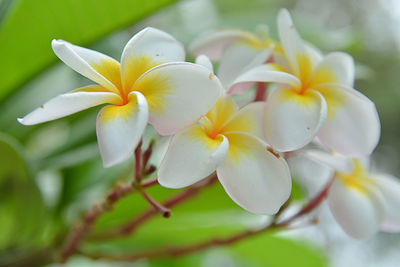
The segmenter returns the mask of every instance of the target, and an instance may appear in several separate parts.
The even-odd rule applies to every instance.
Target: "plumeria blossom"
[[[31,125],[60,118],[97,105],[108,104],[101,109],[97,117],[96,128],[99,146],[104,166],[109,167],[119,163],[128,157],[137,145],[148,121],[161,135],[170,135],[178,132],[194,123],[213,106],[221,94],[220,83],[217,79],[213,79],[209,70],[197,64],[182,62],[185,58],[183,46],[170,35],[154,28],[145,28],[130,39],[123,50],[120,62],[110,57],[95,51],[73,45],[63,40],[52,40],[52,46],[55,53],[66,65],[98,84],[79,88],[65,94],[57,96],[19,120],[23,125]]]
[[[205,55],[214,61],[219,61],[219,66],[217,71],[218,77],[225,88],[230,88],[234,79],[239,75],[252,68],[260,65],[271,59],[274,51],[282,50],[280,45],[268,37],[268,30],[266,25],[260,25],[257,29],[257,34],[243,30],[233,29],[223,29],[207,32],[201,35],[193,41],[189,47],[189,52],[196,56]],[[250,87],[253,83],[240,83],[240,90],[245,90]]]
[[[321,167],[325,168],[324,173],[330,175],[334,179],[328,193],[327,200],[330,209],[337,222],[347,234],[355,238],[367,238],[371,236],[379,230],[393,232],[400,231],[400,179],[386,174],[373,173],[368,170],[368,160],[356,158],[347,158],[338,154],[334,155],[319,151],[310,150],[301,153],[305,156],[318,164],[317,168],[317,173],[321,174]],[[326,180],[326,177],[311,177],[317,180],[321,179]],[[312,170],[308,170],[308,174],[312,173]]]
[[[285,8],[278,14],[278,30],[283,52],[282,57],[275,57],[275,62],[270,64],[264,64],[254,68],[239,76],[233,83],[264,82],[274,82],[278,84],[278,88],[269,95],[267,100],[264,119],[266,140],[280,151],[291,151],[303,147],[317,136],[320,142],[341,154],[353,157],[358,157],[370,154],[377,145],[380,135],[380,121],[374,103],[366,97],[352,88],[354,80],[354,61],[348,54],[337,52],[330,53],[324,57],[314,48],[303,41],[295,29],[289,13]]]
[[[260,102],[251,103],[239,110],[231,96],[226,95],[221,97],[213,108],[194,125],[175,135],[172,139],[158,172],[158,180],[161,185],[170,188],[180,188],[192,185],[216,171],[219,180],[230,197],[240,206],[253,213],[268,214],[276,213],[281,206],[289,197],[291,190],[291,179],[288,167],[284,159],[262,140],[262,111],[265,105]]]

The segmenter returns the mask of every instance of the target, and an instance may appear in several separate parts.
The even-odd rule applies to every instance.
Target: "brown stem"
[[[145,188],[150,187],[154,185],[158,184],[158,182],[157,178],[147,181],[145,181],[141,183],[141,188]]]
[[[68,258],[75,250],[80,241],[90,230],[93,224],[97,218],[106,212],[113,209],[114,204],[122,197],[126,196],[134,191],[134,189],[131,184],[127,185],[120,185],[116,187],[108,194],[106,198],[102,203],[94,205],[84,216],[82,221],[76,224],[71,231],[67,238],[62,250],[60,257],[60,262],[65,262]]]
[[[102,240],[106,240],[128,235],[149,219],[159,211],[152,208],[137,216],[136,218],[117,229],[112,231],[104,232],[100,234],[94,235],[89,238],[92,240],[100,241]],[[195,184],[188,189],[174,196],[163,203],[162,206],[169,209],[193,197],[202,189],[210,185],[214,184],[218,179],[215,173],[208,178]]]
[[[153,151],[152,150],[155,142],[153,141],[155,140],[152,140],[149,145],[149,146],[143,154],[142,160],[143,158],[142,165],[142,171],[145,172],[146,170],[147,165],[149,160],[151,156]]]
[[[170,256],[175,257],[184,255],[216,246],[229,245],[237,242],[241,240],[255,235],[259,233],[274,229],[280,228],[282,226],[273,224],[258,230],[247,230],[226,238],[217,238],[209,240],[196,244],[180,247],[168,247],[154,250],[150,250],[124,255],[107,255],[80,253],[88,257],[95,259],[100,259],[98,258],[106,259],[112,261],[134,261],[140,259],[152,259],[166,257]]]
[[[163,205],[165,208],[170,208],[194,196],[203,188],[207,186],[212,184],[217,181],[217,175],[213,174],[211,177],[196,184],[191,187],[183,192],[177,195],[166,201]],[[117,233],[117,235],[127,235],[129,234],[140,225],[148,219],[152,217],[157,211],[150,209],[129,223],[123,226]]]
[[[142,158],[142,152],[141,148],[142,142],[141,140],[135,150],[134,154],[135,156],[135,181],[139,183],[142,177],[142,166],[141,162]]]
[[[158,203],[148,195],[146,191],[142,190],[140,190],[141,195],[142,195],[147,202],[150,203],[151,207],[152,205],[154,209],[155,210],[160,213],[161,213],[163,217],[168,218],[170,217],[171,213],[171,212],[169,209]]]
[[[255,102],[258,101],[264,101],[266,97],[266,87],[267,83],[263,82],[258,82],[257,85],[255,97],[253,101]]]
[[[290,225],[293,221],[315,209],[322,201],[325,198],[333,180],[330,180],[320,193],[312,199],[298,212],[289,218],[277,224],[275,220],[270,224],[262,228],[255,230],[245,230],[226,238],[215,238],[195,244],[179,247],[167,247],[154,250],[150,250],[124,255],[100,255],[81,253],[84,255],[96,259],[101,258],[113,261],[133,261],[144,258],[151,259],[166,257],[170,256],[175,257],[206,249],[215,246],[229,245],[239,241],[267,231],[282,229]],[[152,214],[145,213],[136,220],[136,226],[146,220]],[[283,209],[287,206],[283,206]],[[311,222],[315,222],[313,219]],[[176,200],[172,202],[178,201]]]
[[[116,202],[123,197],[127,196],[135,191],[134,184],[131,183],[126,185],[118,185],[110,192],[102,203],[94,205],[84,216],[82,221],[77,223],[73,228],[69,234],[65,242],[60,256],[59,257],[61,262],[65,262],[69,257],[70,255],[74,253],[79,243],[86,234],[90,231],[92,226],[97,219],[99,217],[108,211],[112,210]],[[153,186],[158,184],[157,178],[143,183],[139,185],[141,189]],[[136,176],[135,179],[136,182]]]
[[[330,188],[335,178],[331,178],[327,183],[323,189],[313,198],[299,211],[295,214],[289,218],[281,222],[279,223],[283,225],[288,225],[298,218],[310,212],[320,205],[327,195]]]

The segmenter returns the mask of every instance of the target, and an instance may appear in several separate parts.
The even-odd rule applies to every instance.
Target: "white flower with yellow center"
[[[291,179],[287,163],[272,148],[262,141],[262,111],[264,107],[263,103],[252,103],[239,110],[230,96],[222,96],[207,115],[201,118],[198,124],[194,125],[173,137],[158,172],[158,180],[161,185],[171,188],[181,188],[191,185],[208,176],[216,170],[218,178],[227,193],[238,205],[251,212],[263,214],[271,214],[276,213],[289,196],[291,191]]]
[[[336,52],[323,56],[311,46],[305,43],[298,34],[294,26],[288,11],[284,9],[278,14],[278,27],[280,39],[283,50],[281,57],[275,57],[275,64],[264,64],[254,68],[239,76],[233,83],[264,82],[276,82],[279,87],[268,96],[265,112],[265,133],[267,141],[280,151],[290,151],[298,149],[306,145],[316,136],[326,146],[342,154],[353,157],[357,157],[370,154],[377,145],[380,135],[380,121],[374,104],[366,97],[352,88],[354,79],[354,66],[353,59],[348,54]]]
[[[396,232],[400,231],[400,180],[387,174],[378,174],[369,172],[366,160],[352,159],[337,155],[333,155],[317,151],[307,151],[303,154],[310,159],[331,170],[331,175],[334,174],[334,180],[329,190],[327,198],[330,210],[336,220],[347,234],[355,238],[368,238],[379,230],[391,232]],[[322,177],[312,177],[315,179],[325,179]]]
[[[281,46],[269,38],[267,26],[263,25],[259,25],[257,29],[257,34],[239,29],[223,29],[215,30],[202,34],[192,42],[189,48],[189,52],[197,56],[204,54],[214,61],[219,61],[219,65],[217,71],[218,77],[225,88],[230,88],[234,79],[244,72],[254,67],[261,65],[270,59],[274,51],[281,50]],[[253,83],[241,84],[235,85],[235,90],[243,91],[248,89]]]
[[[55,54],[66,64],[79,73],[97,83],[97,85],[86,86],[61,95],[57,96],[19,120],[23,125],[31,125],[57,119],[97,105],[108,104],[100,110],[96,123],[98,143],[104,166],[109,167],[119,163],[127,158],[133,151],[140,139],[145,127],[148,121],[161,135],[170,135],[178,132],[194,123],[213,106],[222,93],[220,83],[217,79],[213,79],[209,70],[196,64],[181,62],[186,58],[183,46],[170,35],[154,28],[146,28],[131,38],[124,48],[121,58],[121,63],[108,56],[92,50],[73,45],[63,40],[53,40],[52,45]]]

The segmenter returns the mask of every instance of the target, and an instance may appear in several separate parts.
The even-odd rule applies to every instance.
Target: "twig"
[[[84,215],[83,220],[75,225],[69,234],[65,242],[59,257],[60,262],[64,262],[68,259],[70,255],[74,253],[79,243],[86,234],[90,231],[92,226],[97,219],[99,217],[105,213],[113,209],[115,204],[120,199],[138,190],[142,191],[145,188],[158,184],[156,179],[141,183],[142,174],[141,161],[142,156],[141,147],[142,141],[140,141],[135,151],[135,173],[134,182],[129,184],[116,186],[100,204],[93,205],[93,207]],[[148,157],[150,157],[149,153]]]
[[[284,225],[288,225],[298,218],[308,213],[313,210],[318,206],[320,205],[327,195],[330,188],[335,178],[331,178],[327,183],[323,189],[313,198],[300,210],[295,214],[289,218],[279,223],[280,224]]]
[[[163,206],[167,208],[170,208],[194,196],[203,188],[212,184],[217,181],[217,177],[215,173],[207,179],[200,182],[194,185],[188,189],[166,201]],[[158,212],[152,209],[147,211],[135,219],[131,222],[125,225],[119,230],[119,234],[127,235],[131,233],[137,227]]]
[[[151,154],[152,156],[153,149],[152,151],[155,141],[153,140],[151,140],[149,145],[145,152],[143,154],[143,158],[142,156],[143,161],[142,162],[142,170],[143,172],[146,171],[146,168],[150,158]]]
[[[107,255],[93,254],[80,252],[81,254],[94,259],[98,259],[100,258],[115,261],[133,261],[144,258],[148,259],[152,259],[166,257],[177,257],[216,246],[229,245],[239,241],[267,231],[283,229],[289,226],[292,222],[316,208],[322,201],[325,198],[333,180],[330,180],[320,193],[312,199],[298,212],[289,218],[277,224],[275,219],[271,224],[256,230],[245,230],[226,238],[215,238],[195,244],[179,247],[167,247],[154,250],[150,250],[123,255]],[[137,219],[135,227],[147,219],[151,214],[147,213]],[[284,205],[282,209],[286,209]],[[314,218],[311,222],[315,222]]]
[[[128,235],[149,219],[158,212],[158,211],[153,208],[151,208],[124,225],[114,230],[91,236],[90,239],[97,241],[106,240]],[[162,206],[169,209],[193,197],[202,189],[213,184],[217,181],[217,177],[215,173],[208,178],[197,183],[186,190],[174,196],[168,200],[164,202]]]
[[[258,82],[257,84],[255,97],[253,101],[255,102],[258,101],[264,101],[266,97],[266,87],[267,83],[263,82]]]
[[[142,140],[141,140],[136,148],[134,153],[135,155],[135,181],[139,184],[142,177],[142,162],[141,164],[142,156],[142,149],[141,151]]]
[[[93,224],[97,218],[106,212],[113,209],[114,204],[122,197],[126,196],[134,191],[134,189],[131,184],[128,185],[118,186],[111,191],[107,196],[105,200],[100,204],[93,205],[92,209],[87,212],[82,221],[78,223],[74,226],[66,240],[61,253],[60,258],[60,262],[65,262],[68,258],[75,250],[80,241],[90,230]]]
[[[141,194],[146,200],[148,202],[153,206],[154,210],[155,210],[162,214],[163,217],[168,218],[170,217],[171,213],[171,212],[169,209],[158,203],[150,197],[147,193],[147,192],[142,189],[140,191]]]

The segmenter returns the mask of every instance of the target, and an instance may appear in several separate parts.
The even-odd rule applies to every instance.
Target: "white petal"
[[[214,72],[212,63],[208,57],[204,55],[200,55],[196,57],[195,63],[203,66],[204,67],[205,67],[211,71],[212,72]]]
[[[281,9],[278,15],[278,31],[281,43],[285,53],[285,55],[293,72],[297,75],[300,73],[302,66],[299,67],[298,56],[303,55],[307,56],[307,50],[303,41],[297,32],[295,28],[290,15],[287,9]]]
[[[400,225],[400,179],[386,174],[378,174],[373,176],[376,180],[382,193],[385,203],[386,216],[392,221],[392,224],[396,223],[396,224]]]
[[[230,45],[242,41],[251,40],[257,37],[245,31],[234,29],[226,29],[224,30],[218,30],[207,32],[202,34],[191,43],[189,47],[189,52],[195,56],[203,54],[208,56],[212,60],[219,60],[223,54],[224,50]]]
[[[299,79],[292,75],[288,73],[281,71],[277,70],[274,64],[265,64],[253,68],[249,70],[242,74],[233,81],[231,87],[229,91],[230,94],[239,94],[244,92],[240,89],[234,88],[239,84],[245,82],[272,82],[289,85],[291,87],[297,88],[301,86]]]
[[[326,166],[318,163],[302,155],[302,154],[298,155],[294,155],[289,157],[288,161],[292,176],[295,180],[299,181],[302,186],[306,189],[309,196],[312,197],[316,196],[326,185],[332,176],[335,171],[331,168]]]
[[[298,149],[309,143],[316,136],[323,124],[326,118],[326,104],[323,97],[318,93],[312,90],[308,90],[305,94],[300,95],[291,89],[281,88],[276,90],[269,96],[266,104],[264,124],[266,141],[279,151],[290,151]]]
[[[346,86],[352,87],[354,82],[354,63],[353,58],[349,55],[345,53],[339,52],[334,52],[325,56],[321,62],[317,66],[313,74],[315,76],[324,76],[319,78],[319,82],[323,82],[323,78],[332,78],[328,76],[333,76],[334,81],[327,81],[333,83],[337,83],[342,84]]]
[[[342,102],[333,107],[333,112],[329,111],[327,119],[318,136],[319,140],[328,147],[337,152],[350,157],[360,157],[371,154],[378,143],[380,136],[380,123],[378,114],[374,103],[366,97],[353,89],[344,87],[340,85],[323,85],[326,87],[335,90],[336,94],[341,97]],[[328,99],[328,110],[331,108]]]
[[[358,239],[370,237],[379,230],[379,227],[383,217],[383,208],[381,202],[377,197],[347,186],[340,180],[336,178],[331,187],[328,196],[328,204],[336,220],[347,234]]]
[[[343,156],[339,154],[333,154],[322,151],[316,150],[307,150],[300,152],[301,154],[317,163],[324,165],[334,170],[338,171],[342,173],[350,173],[353,169],[353,164],[351,159],[347,157]]]
[[[212,72],[204,67],[196,64],[188,63],[167,63],[154,68],[143,75],[134,85],[133,89],[142,92],[149,104],[149,121],[158,132],[162,135],[169,135],[174,134],[191,125],[198,121],[201,116],[206,114],[215,103],[224,90],[219,81]]]
[[[118,90],[112,81],[108,80],[103,74],[95,70],[95,65],[100,65],[106,62],[111,62],[114,64],[119,66],[119,63],[114,59],[110,57],[99,52],[71,44],[63,40],[55,40],[55,38],[52,42],[52,46],[53,50],[58,57],[67,65],[77,72],[84,76],[108,89],[118,93]]]
[[[122,100],[117,94],[106,91],[102,87],[95,85],[80,88],[65,94],[60,95],[55,97],[22,118],[17,119],[21,124],[28,125],[32,125],[53,120],[64,117],[83,110],[105,103],[117,103]]]
[[[229,195],[238,205],[251,212],[262,214],[275,214],[289,197],[291,192],[291,179],[288,166],[285,161],[276,154],[270,152],[267,145],[258,139],[245,134],[234,133],[226,134],[230,145],[227,159],[217,169],[217,174],[219,179],[225,190]]]
[[[105,107],[99,112],[96,125],[98,141],[104,167],[111,167],[123,161],[131,155],[138,143],[147,124],[148,118],[148,108],[146,100],[144,96],[138,92],[134,92],[129,95],[129,103],[122,106],[118,106],[110,105]]]
[[[179,61],[184,61],[185,57],[185,51],[183,45],[173,37],[167,33],[151,27],[147,27],[136,34],[129,40],[124,49],[121,58],[121,75],[125,88],[129,89],[140,76],[142,74],[149,69],[155,66],[163,63]]]
[[[400,221],[392,217],[388,214],[387,213],[381,224],[381,231],[393,233],[399,233],[400,231]]]
[[[226,88],[241,74],[248,70],[252,68],[260,65],[264,63],[268,60],[271,55],[272,49],[258,49],[249,45],[239,43],[229,46],[225,51],[220,61],[218,69],[217,74],[223,85]]]
[[[191,127],[173,137],[170,143],[166,154],[160,166],[158,173],[158,181],[162,186],[170,188],[181,188],[191,185],[208,176],[215,171],[218,165],[225,159],[228,152],[229,144],[227,139],[221,135],[217,139],[212,139],[207,136],[199,125],[195,125]]]

